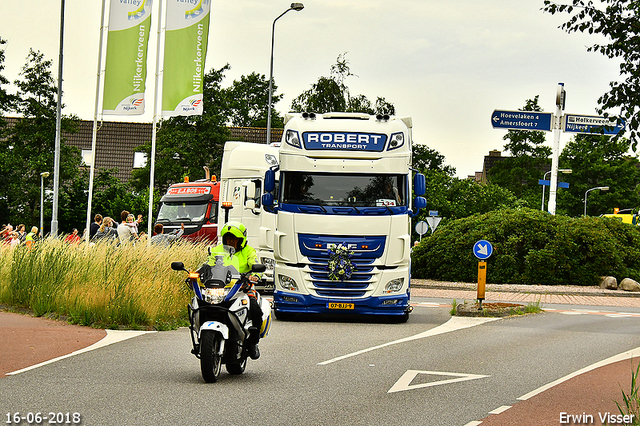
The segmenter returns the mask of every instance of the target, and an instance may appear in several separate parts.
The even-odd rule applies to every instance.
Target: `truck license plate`
[[[342,303],[330,302],[327,304],[327,308],[330,309],[349,310],[353,310],[355,307],[353,303]]]

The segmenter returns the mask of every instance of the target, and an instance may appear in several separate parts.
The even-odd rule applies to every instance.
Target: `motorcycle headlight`
[[[298,287],[297,284],[293,278],[283,275],[279,274],[281,275],[278,275],[278,279],[281,287],[286,290],[294,291],[298,291]]]
[[[205,301],[209,303],[216,304],[221,302],[224,300],[226,293],[225,288],[205,288],[201,290],[202,296]]]
[[[402,289],[404,282],[404,277],[400,278],[397,278],[390,281],[385,285],[385,293],[391,293],[398,292]]]

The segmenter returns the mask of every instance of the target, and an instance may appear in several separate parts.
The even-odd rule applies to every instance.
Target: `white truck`
[[[248,244],[256,249],[259,261],[267,266],[262,282],[256,286],[258,290],[272,291],[274,286],[273,273],[274,268],[273,253],[273,239],[276,216],[273,212],[265,211],[262,207],[261,198],[265,172],[278,163],[278,148],[274,146],[244,142],[229,141],[225,143],[222,160],[220,185],[218,222],[220,226],[228,221],[241,221],[247,228],[248,236]]]
[[[280,319],[304,313],[348,313],[392,316],[396,321],[407,321],[411,308],[409,301],[411,236],[410,217],[426,206],[424,175],[417,174],[413,180],[413,189],[417,197],[412,201],[412,119],[354,113],[322,113],[285,114],[285,126],[277,164],[266,172],[264,183],[263,210],[273,212],[276,218],[272,244],[275,263],[274,313]],[[276,186],[276,170],[280,175]]]

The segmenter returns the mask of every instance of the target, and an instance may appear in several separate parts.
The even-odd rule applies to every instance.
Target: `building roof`
[[[123,182],[128,182],[134,167],[135,148],[151,141],[153,127],[152,123],[118,122],[102,121],[97,123],[96,152],[96,158],[95,163],[96,171],[115,168],[119,169],[115,176]],[[66,144],[77,148],[90,154],[92,147],[94,121],[83,120],[79,122],[77,133],[70,134],[62,134]],[[258,143],[266,143],[266,128],[236,127],[230,127],[230,140]],[[271,128],[271,141],[281,141],[283,129]],[[11,126],[21,118],[5,118]]]

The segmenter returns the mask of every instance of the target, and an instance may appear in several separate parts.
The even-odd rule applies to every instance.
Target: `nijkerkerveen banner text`
[[[168,0],[166,11],[166,30],[165,34],[162,97],[162,116],[172,116],[198,115],[203,113],[203,88],[210,16],[210,0]]]
[[[136,115],[143,114],[145,105],[144,97],[147,68],[147,49],[151,24],[151,16],[152,0],[110,0],[109,27],[107,42],[103,103],[103,114],[120,115]]]

